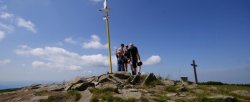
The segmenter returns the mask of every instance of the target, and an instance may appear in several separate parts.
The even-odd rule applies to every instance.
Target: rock
[[[171,80],[164,80],[162,81],[164,85],[169,86],[174,86],[175,84],[175,82]]]
[[[42,84],[34,84],[30,86],[30,89],[36,89],[40,88]]]
[[[204,94],[204,90],[199,89],[195,89],[194,91],[193,89],[193,92],[199,95],[200,95]]]
[[[112,80],[109,79],[110,75],[106,74],[99,76],[98,81],[99,83],[110,82]]]
[[[217,96],[212,96],[206,97],[212,99],[217,99],[224,100],[226,102],[236,102],[236,99],[234,97],[230,96],[220,95],[215,95]]]
[[[140,75],[135,75],[131,81],[129,81],[133,84],[139,83],[141,78],[140,79]]]
[[[143,85],[148,85],[152,82],[158,79],[156,77],[153,73],[150,73],[145,79],[143,83]]]
[[[187,90],[188,89],[184,87],[184,86],[181,87],[176,90],[179,92],[186,92]]]
[[[66,86],[64,90],[67,91],[69,91],[73,85],[70,85]]]
[[[84,82],[88,82],[86,78],[84,78],[76,77],[76,78],[72,80],[69,84],[71,84],[71,85],[80,83]]]
[[[136,89],[131,89],[133,90],[129,89],[122,89],[120,92],[120,94],[115,94],[114,97],[119,97],[123,99],[127,99],[132,98],[137,99],[141,99],[142,95],[143,94]]]
[[[34,96],[36,97],[32,97],[30,101],[34,102],[38,102],[43,99],[48,99],[49,96]]]
[[[123,87],[125,89],[133,88],[135,86],[128,84]]]
[[[236,90],[234,91],[230,92],[232,93],[240,96],[249,97],[250,97],[250,92],[246,90]]]
[[[177,93],[167,93],[166,96],[171,97],[173,97],[177,95]]]
[[[65,87],[65,86],[57,84],[53,85],[51,85],[47,87],[47,90],[50,91],[63,91]]]
[[[87,90],[80,92],[82,97],[81,98],[78,102],[90,102],[90,100],[93,95],[89,90],[88,88]]]
[[[128,79],[130,76],[130,74],[125,72],[117,72],[113,74],[114,76],[120,79]]]
[[[85,90],[89,87],[94,87],[94,83],[86,82],[82,82],[84,83],[80,83],[72,86],[71,89],[72,90],[84,91]]]

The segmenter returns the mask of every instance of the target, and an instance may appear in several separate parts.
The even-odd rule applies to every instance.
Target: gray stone
[[[193,89],[193,92],[199,95],[200,95],[204,94],[204,90],[199,89],[195,89],[194,91]]]
[[[179,92],[186,92],[187,90],[187,88],[183,86],[179,88],[176,90]]]
[[[98,81],[99,83],[110,82],[112,80],[109,79],[110,75],[106,74],[99,76]]]
[[[94,87],[94,83],[84,82],[82,83],[80,83],[72,86],[71,89],[72,90],[84,91],[85,90],[89,87]]]
[[[166,96],[171,97],[173,97],[177,95],[177,93],[167,93]]]
[[[41,85],[43,84],[34,84],[30,86],[30,89],[36,89],[41,88]]]
[[[39,100],[46,99],[48,99],[49,96],[34,96],[36,97],[32,97],[30,101],[35,102],[39,102]]]
[[[250,92],[246,90],[236,90],[234,91],[230,92],[232,93],[240,96],[249,97],[250,97]]]
[[[132,84],[136,84],[139,83],[141,78],[140,79],[140,75],[135,75],[131,81]]]
[[[138,91],[135,91],[136,89],[135,90],[123,89],[120,91],[120,94],[115,94],[114,97],[119,97],[123,99],[135,98],[136,99],[141,99],[142,95],[142,93],[137,90]]]
[[[88,82],[86,78],[76,77],[76,78],[72,80],[69,84],[73,85],[76,84],[86,82]]]
[[[57,84],[53,85],[51,85],[47,87],[47,90],[50,91],[63,91],[65,87],[65,86]]]
[[[153,73],[149,73],[151,74],[147,75],[146,79],[144,80],[143,85],[148,85],[152,82],[158,79],[156,77]]]
[[[114,76],[120,79],[128,79],[130,76],[130,74],[125,72],[117,72],[113,74]]]
[[[162,81],[164,85],[169,86],[174,86],[175,84],[175,82],[171,80],[164,80]]]
[[[215,99],[220,99],[225,101],[226,102],[236,102],[236,99],[234,97],[230,96],[221,95],[218,95],[214,96],[210,96],[206,98]]]
[[[78,102],[90,102],[90,100],[93,95],[89,90],[88,88],[87,90],[83,91],[80,92],[82,97],[81,98]]]

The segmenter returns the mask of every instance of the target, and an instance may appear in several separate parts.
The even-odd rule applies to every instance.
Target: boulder
[[[147,76],[143,82],[143,85],[148,85],[152,82],[157,80],[156,76],[152,73],[151,73],[148,75]]]
[[[130,82],[133,84],[139,83],[141,78],[140,75],[135,75]]]
[[[81,82],[83,83],[79,83],[74,85],[69,89],[74,90],[83,91],[87,89],[89,87],[94,87],[94,83],[86,82]]]
[[[100,83],[109,82],[112,81],[108,78],[110,78],[110,75],[106,74],[99,76],[98,81]]]
[[[52,85],[51,85],[47,87],[46,87],[48,91],[63,91],[65,87],[64,85],[56,84]]]
[[[174,86],[175,84],[175,82],[171,80],[164,80],[162,81],[164,85],[169,86]]]
[[[32,84],[30,87],[30,89],[36,89],[41,88],[41,85],[43,84]]]
[[[117,72],[113,74],[114,76],[120,79],[128,79],[130,76],[130,74],[125,72]]]
[[[87,79],[85,78],[77,77],[71,81],[69,82],[71,83],[67,83],[72,85],[73,84],[83,83],[81,82],[87,82]]]
[[[80,92],[82,97],[81,98],[78,102],[90,102],[91,98],[93,95],[89,90],[88,88],[87,90],[83,91]]]
[[[132,98],[137,99],[141,99],[142,95],[143,94],[136,89],[123,89],[119,91],[121,93],[119,94],[115,94],[114,97],[119,97],[123,99],[127,99]]]

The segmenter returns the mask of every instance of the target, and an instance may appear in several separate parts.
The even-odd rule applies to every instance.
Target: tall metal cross
[[[105,17],[104,15],[106,22],[106,29],[107,35],[108,45],[108,49],[109,63],[109,73],[112,73],[112,63],[111,52],[110,41],[110,37],[109,22],[109,13],[108,15],[109,9],[107,4],[107,0],[104,0],[104,8],[100,10],[105,12]]]
[[[195,60],[192,61],[194,62],[190,65],[193,66],[195,78],[195,83],[198,84],[198,80],[196,71],[196,67],[199,65],[196,65]]]

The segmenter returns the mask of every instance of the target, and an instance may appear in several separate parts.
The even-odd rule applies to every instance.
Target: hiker
[[[120,48],[116,49],[116,55],[117,59],[118,71],[125,71],[124,64],[125,59],[124,56],[124,44],[121,44]]]
[[[128,64],[130,60],[129,61],[130,56],[129,52],[130,54],[128,45],[126,45],[124,49],[124,56],[125,58],[124,65],[126,73],[128,70],[127,71],[128,67]]]
[[[130,46],[129,50],[130,54],[130,61],[131,67],[132,75],[136,75],[137,71],[136,69],[138,65],[139,67],[139,71],[138,73],[140,76],[141,72],[140,74],[142,62],[140,61],[140,57],[137,47],[133,45],[135,44],[131,43]]]

